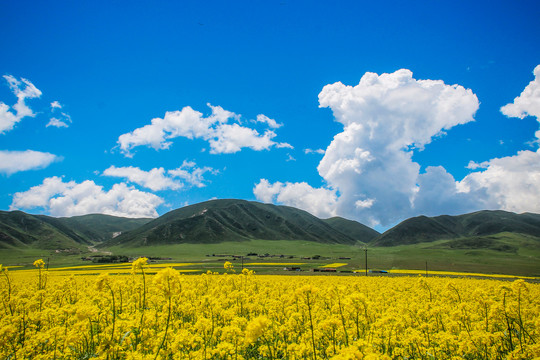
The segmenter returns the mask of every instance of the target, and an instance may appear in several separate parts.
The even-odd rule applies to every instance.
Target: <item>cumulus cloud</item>
[[[524,150],[513,156],[492,159],[486,162],[482,166],[486,170],[468,174],[458,185],[460,191],[482,202],[484,208],[499,209],[516,212],[531,212],[540,213],[540,152]]]
[[[532,116],[540,118],[540,65],[535,67],[533,72],[535,79],[528,84],[520,95],[514,99],[513,103],[507,104],[500,109],[502,113],[509,117],[516,117],[522,119],[527,116]]]
[[[53,162],[59,160],[59,159],[56,155],[48,153],[29,150],[24,151],[0,151],[0,172],[9,175],[17,172],[44,168],[48,166]]]
[[[419,175],[418,182],[417,192],[414,196],[414,208],[419,210],[418,214],[436,215],[441,214],[461,214],[481,209],[489,209],[483,200],[485,194],[482,190],[473,196],[464,192],[451,174],[446,171],[442,166],[436,166],[434,167],[427,167],[425,173]]]
[[[179,168],[166,171],[164,168],[154,168],[149,171],[144,171],[137,167],[119,167],[111,166],[103,172],[103,176],[118,177],[123,178],[131,182],[150,189],[154,191],[165,190],[169,189],[174,190],[181,189],[185,184],[201,188],[205,186],[204,174],[208,172],[214,174],[218,172],[210,167],[205,167],[201,168],[196,166],[195,162],[184,161]]]
[[[126,217],[158,217],[156,207],[164,202],[161,198],[153,194],[140,191],[123,183],[116,184],[108,191],[104,191],[102,187],[89,180],[78,183],[73,181],[65,182],[59,177],[45,178],[42,184],[35,186],[24,192],[19,192],[14,195],[10,210],[41,208],[53,216],[72,216],[97,213]]]
[[[344,126],[343,131],[336,135],[327,149],[317,169],[328,186],[319,189],[311,188],[307,193],[313,193],[317,190],[331,192],[337,197],[335,202],[325,202],[325,213],[345,214],[371,225],[381,224],[386,225],[413,214],[436,210],[431,205],[428,210],[419,183],[429,181],[436,175],[445,175],[432,169],[421,179],[420,166],[411,159],[414,149],[421,150],[434,139],[442,135],[452,127],[472,121],[479,104],[477,97],[471,90],[458,85],[448,85],[439,80],[415,80],[410,70],[402,69],[390,74],[365,73],[357,86],[348,86],[339,82],[325,86],[319,95],[320,107],[329,107],[333,112],[335,119]],[[263,188],[280,190],[274,198],[285,204],[303,204],[301,193],[280,198],[281,192],[295,184],[274,187],[271,183]]]
[[[535,151],[523,150],[512,156],[492,159],[479,164],[472,162],[467,167],[472,170],[481,170],[468,175],[458,184],[459,190],[481,201],[484,207],[519,212],[533,212],[540,213],[540,150]],[[527,116],[534,116],[540,122],[540,64],[534,70],[535,79],[526,86],[521,95],[515,98],[513,102],[502,107],[501,112],[509,117],[523,118]],[[540,143],[540,131],[536,131],[536,143]]]
[[[124,178],[133,183],[137,184],[155,191],[169,189],[179,189],[182,185],[182,184],[173,180],[165,175],[165,168],[155,168],[148,171],[141,170],[140,168],[131,166],[127,167],[119,167],[111,166],[102,173],[106,176]]]
[[[3,75],[13,93],[18,99],[17,103],[12,107],[14,111],[13,112],[9,106],[2,102],[0,102],[0,134],[12,130],[16,123],[25,117],[35,117],[35,113],[26,105],[26,99],[38,98],[42,95],[41,91],[34,86],[29,80],[22,78],[18,80],[14,77],[10,75]]]
[[[225,153],[234,153],[239,151],[243,148],[250,148],[257,151],[266,150],[273,146],[291,146],[285,143],[277,143],[273,141],[277,134],[272,130],[268,129],[261,135],[257,130],[239,124],[240,116],[221,107],[208,104],[213,112],[207,117],[188,106],[179,111],[167,112],[163,118],[153,118],[150,124],[136,129],[132,132],[121,135],[118,140],[118,144],[122,152],[127,156],[132,156],[131,150],[138,146],[148,146],[157,150],[169,148],[172,144],[171,140],[178,137],[184,137],[190,139],[202,139],[209,142],[210,152],[214,154]],[[263,115],[258,115],[257,120],[273,128],[278,125],[275,121]]]
[[[272,184],[267,179],[261,179],[255,186],[253,191],[256,197],[261,201],[269,203],[276,202],[303,209],[319,217],[331,217],[336,215],[337,194],[334,190],[322,188],[314,188],[305,182],[297,183],[286,183],[276,182]]]

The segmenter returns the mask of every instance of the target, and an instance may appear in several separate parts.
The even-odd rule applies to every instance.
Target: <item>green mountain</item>
[[[362,242],[367,243],[371,241],[380,235],[380,233],[373,229],[356,221],[345,219],[341,217],[334,217],[322,220],[332,227],[336,229],[346,235],[352,238]]]
[[[68,218],[57,218],[41,215],[32,215],[19,211],[6,212],[0,210],[0,248],[68,249],[87,247],[97,241],[103,241],[113,237],[113,233],[131,230],[149,221],[151,219],[132,219],[103,215],[90,215]]]
[[[105,241],[121,234],[135,229],[151,221],[151,218],[128,218],[112,216],[100,214],[89,214],[87,215],[77,216],[66,218],[60,218],[59,220],[82,236],[95,242]]]
[[[79,236],[73,230],[52,218],[34,216],[18,211],[8,212],[0,211],[0,248],[23,248],[28,247],[46,249],[55,249],[78,248],[89,243],[87,239]]]
[[[406,245],[436,241],[445,239],[454,241],[447,246],[454,248],[496,247],[500,245],[493,235],[505,233],[514,235],[518,234],[530,239],[540,238],[540,215],[528,213],[519,214],[503,211],[481,211],[457,216],[450,216],[446,215],[434,217],[421,216],[408,219],[402,222],[373,240],[370,245],[379,246],[387,246]]]
[[[348,234],[337,229],[326,222],[304,211],[295,208],[240,200],[228,199],[230,200],[213,200],[189,206],[172,211],[132,231],[105,242],[104,246],[118,245],[131,246],[140,246],[160,244],[193,243],[215,243],[229,241],[243,241],[252,239],[269,240],[303,240],[334,244],[353,244],[369,238],[356,238],[353,233]],[[349,223],[346,229],[354,229]]]
[[[406,220],[382,234],[357,222],[338,217],[322,220],[304,211],[295,208],[234,199],[208,201],[174,210],[156,219],[132,219],[98,214],[61,218],[57,218],[41,215],[32,215],[19,211],[6,212],[0,210],[0,249],[65,249],[86,248],[90,245],[99,244],[104,247],[119,245],[126,247],[181,243],[204,244],[213,244],[232,241],[237,242],[252,240],[294,240],[311,241],[321,244],[349,244],[367,243],[376,247],[385,247],[433,243],[432,248],[459,249],[488,249],[513,253],[523,246],[540,250],[540,215],[528,213],[518,214],[502,211],[482,211],[457,216],[417,217]]]

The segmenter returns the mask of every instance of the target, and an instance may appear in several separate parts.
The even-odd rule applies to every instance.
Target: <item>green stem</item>
[[[309,297],[309,293],[306,294],[307,298],[308,314],[309,314],[310,326],[312,342],[313,352],[313,359],[315,360],[317,359],[316,354],[316,349],[314,333],[314,328],[312,318],[311,309],[311,305]]]
[[[115,302],[115,298],[114,293],[111,286],[109,285],[107,285],[111,293],[112,298],[112,302],[113,324],[110,341],[112,343],[113,341],[115,329],[116,313]]]
[[[161,343],[159,347],[156,352],[156,354],[154,360],[156,360],[158,356],[160,351],[164,344],[166,340],[169,325],[171,316],[172,308],[172,304],[170,292],[171,292],[170,284],[170,280],[168,280],[168,294],[169,292],[168,301],[168,312],[166,324],[165,333]]]

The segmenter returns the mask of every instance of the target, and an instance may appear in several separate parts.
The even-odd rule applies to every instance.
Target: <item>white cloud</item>
[[[516,212],[533,212],[540,213],[540,150],[535,151],[523,150],[512,156],[492,159],[478,164],[470,161],[468,168],[472,170],[485,169],[468,175],[458,184],[458,189],[481,202],[485,208],[501,209]],[[534,116],[540,122],[540,64],[534,70],[535,79],[529,83],[519,97],[515,98],[513,102],[502,107],[501,112],[509,117],[523,118],[527,116]],[[540,143],[540,131],[536,131],[536,143]]]
[[[42,94],[40,90],[35,87],[31,82],[26,79],[22,78],[18,80],[14,77],[10,75],[4,75],[3,77],[7,82],[13,93],[18,99],[17,103],[13,107],[14,112],[10,111],[10,107],[2,102],[0,102],[0,134],[12,130],[15,124],[25,117],[34,117],[35,113],[26,105],[26,99],[35,98],[39,98]]]
[[[409,70],[403,69],[390,74],[365,73],[357,86],[347,86],[339,82],[325,86],[319,95],[320,107],[330,107],[337,121],[344,125],[343,132],[336,135],[327,149],[318,167],[318,172],[328,185],[319,189],[312,188],[308,193],[317,191],[334,193],[336,201],[326,201],[323,208],[325,213],[345,214],[371,225],[381,224],[386,225],[425,210],[436,212],[435,208],[424,209],[423,193],[418,184],[442,173],[432,170],[422,179],[419,165],[412,160],[413,149],[422,149],[435,138],[444,135],[444,131],[458,125],[473,121],[473,117],[479,106],[478,100],[471,90],[458,85],[447,85],[441,80],[415,80]],[[289,196],[280,196],[285,190],[293,188],[293,184],[279,186],[263,183],[259,190],[261,196],[268,196],[268,188],[277,191],[273,199],[288,205],[298,204],[317,213],[316,207],[303,200],[304,194],[288,192]]]
[[[499,209],[516,212],[531,212],[540,213],[540,153],[526,150],[520,151],[517,155],[501,158],[496,158],[483,163],[481,167],[486,168],[486,170],[469,174],[457,185],[461,191],[482,202],[484,208]]]
[[[53,162],[59,160],[59,159],[56,155],[48,153],[29,150],[24,151],[0,151],[0,172],[9,175],[17,172],[44,168],[48,166]]]
[[[373,148],[382,148],[394,151],[412,146],[421,148],[442,132],[453,127],[473,120],[473,116],[479,106],[478,100],[471,90],[458,85],[447,85],[441,80],[415,80],[411,71],[403,69],[390,74],[382,74],[366,73],[357,86],[346,86],[340,82],[325,86],[319,95],[320,107],[327,107],[331,108],[337,121],[346,127],[353,124],[361,128],[361,141]]]
[[[267,179],[262,179],[255,186],[253,191],[256,197],[261,201],[269,203],[277,202],[302,209],[309,212],[314,215],[325,218],[335,216],[336,212],[337,195],[335,190],[320,188],[314,188],[305,182],[297,183],[286,183],[276,182],[272,185]]]
[[[59,128],[62,127],[69,127],[68,123],[72,123],[71,116],[64,112],[60,111],[63,107],[58,101],[55,101],[50,104],[51,106],[51,113],[56,115],[50,119],[50,120],[46,127],[50,127],[51,126]]]
[[[124,178],[133,183],[137,184],[155,191],[169,189],[175,190],[181,188],[182,184],[166,176],[164,168],[155,168],[148,171],[141,170],[140,168],[131,166],[127,167],[119,167],[111,166],[103,172],[103,175],[107,176]]]
[[[509,117],[516,117],[522,119],[528,115],[540,118],[540,65],[537,65],[533,71],[535,79],[528,84],[520,95],[514,99],[514,102],[506,105],[501,108],[502,113]]]
[[[307,154],[319,154],[323,155],[325,154],[325,150],[321,149],[315,149],[306,148],[305,150],[304,148],[304,153]]]
[[[283,148],[294,149],[294,148],[291,144],[285,143],[276,143],[274,144],[276,148]]]
[[[184,161],[179,168],[166,171],[164,168],[154,168],[149,171],[144,171],[137,167],[119,167],[111,166],[103,172],[104,176],[118,177],[123,178],[131,182],[150,189],[154,191],[165,190],[169,189],[174,190],[182,188],[185,184],[201,188],[205,186],[204,173],[210,173],[215,174],[218,172],[210,167],[197,167],[194,162]],[[179,178],[183,181],[178,181]]]
[[[51,110],[54,111],[56,109],[62,109],[62,105],[57,101],[53,101],[50,105],[51,106]]]
[[[35,186],[24,192],[19,192],[14,195],[10,210],[41,208],[53,216],[72,216],[96,213],[127,217],[158,217],[156,207],[164,202],[161,198],[153,194],[137,190],[123,183],[115,184],[110,191],[104,191],[102,186],[97,185],[89,179],[79,184],[73,181],[65,182],[59,177],[45,178],[41,185]]]
[[[213,131],[212,138],[209,138],[209,143],[211,148],[210,153],[216,154],[223,153],[235,153],[239,151],[244,147],[247,147],[257,151],[268,149],[276,143],[272,139],[276,136],[275,132],[268,130],[262,135],[261,135],[254,129],[247,128],[235,123],[233,124],[223,124],[219,126]]]
[[[358,208],[368,208],[372,207],[375,201],[375,199],[367,199],[365,200],[358,200],[355,202],[355,206]]]
[[[205,118],[202,113],[194,110],[190,107],[185,107],[180,111],[167,112],[163,118],[155,118],[151,120],[151,124],[138,128],[131,132],[121,135],[118,140],[121,151],[127,156],[133,156],[129,151],[138,146],[149,146],[157,150],[170,148],[172,142],[168,140],[180,137],[191,139],[202,139],[209,142],[210,148],[210,153],[216,154],[223,153],[234,153],[239,151],[243,148],[250,148],[257,151],[266,150],[273,146],[280,147],[291,147],[285,143],[277,143],[272,140],[276,135],[274,131],[268,129],[261,135],[257,130],[243,126],[237,123],[241,117],[218,106],[208,105],[213,113]],[[275,124],[269,118],[259,114],[258,118],[271,127]]]
[[[474,170],[482,168],[484,168],[484,169],[488,167],[488,163],[487,162],[477,163],[473,161],[470,161],[468,165],[466,167],[467,169]]]
[[[11,112],[9,106],[1,102],[0,103],[0,134],[12,130],[15,124],[20,121],[21,118]]]
[[[204,177],[203,177],[205,173],[217,174],[218,171],[210,167],[204,167],[200,168],[196,166],[195,162],[184,161],[182,165],[178,168],[173,170],[169,170],[168,173],[172,176],[183,180],[190,185],[201,188],[205,186],[205,181]]]
[[[258,114],[256,120],[258,122],[267,124],[270,128],[272,128],[276,129],[284,125],[280,123],[277,123],[275,120],[268,117],[262,114]]]
[[[53,118],[55,117],[51,118],[49,122],[46,126],[47,127],[51,126],[59,128],[62,127],[69,127],[69,125],[65,122],[57,118]]]
[[[417,214],[438,215],[443,214],[454,215],[461,214],[481,209],[486,209],[481,198],[481,193],[475,194],[478,196],[472,196],[463,192],[452,175],[447,172],[441,165],[434,167],[427,167],[426,172],[418,176],[418,183],[417,192],[414,196],[414,209],[421,211]]]

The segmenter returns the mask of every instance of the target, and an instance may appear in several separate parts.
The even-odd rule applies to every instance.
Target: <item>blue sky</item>
[[[3,50],[0,63],[0,209],[64,216],[98,212],[123,216],[157,216],[179,207],[215,198],[239,198],[300,207],[320,217],[341,216],[360,221],[381,230],[414,215],[456,214],[483,209],[540,212],[539,95],[540,68],[533,73],[540,60],[540,6],[537,1],[440,1],[334,2],[280,0],[276,1],[74,2],[3,1],[0,5],[0,32]]]

